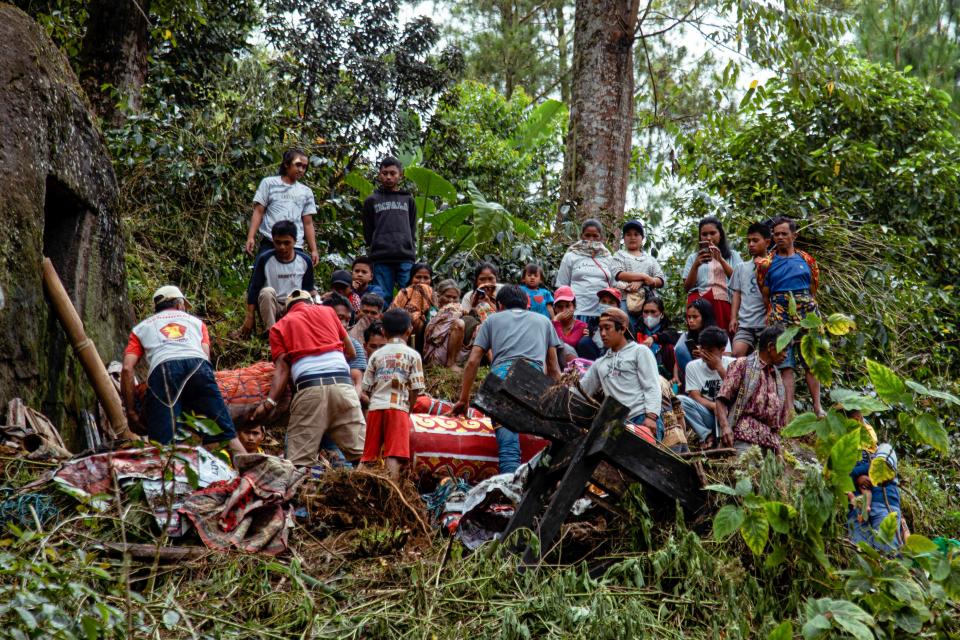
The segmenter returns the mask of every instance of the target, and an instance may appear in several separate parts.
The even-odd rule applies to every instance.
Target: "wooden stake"
[[[87,336],[82,322],[50,259],[44,257],[43,270],[43,280],[52,306],[66,333],[108,419],[114,433],[118,433],[120,438],[133,439],[137,438],[129,429],[119,396],[93,343]]]

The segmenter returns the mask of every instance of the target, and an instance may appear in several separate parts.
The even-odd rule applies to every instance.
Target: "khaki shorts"
[[[323,435],[327,432],[348,461],[358,461],[364,449],[365,422],[362,412],[359,398],[354,387],[348,384],[332,384],[306,388],[296,393],[291,403],[286,439],[286,457],[296,466],[311,466],[319,463],[318,456]]]

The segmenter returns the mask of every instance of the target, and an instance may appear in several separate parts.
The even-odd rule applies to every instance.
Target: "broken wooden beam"
[[[109,555],[120,556],[128,554],[135,559],[153,561],[158,558],[160,562],[170,563],[198,559],[213,553],[209,548],[196,546],[159,546],[152,544],[103,542],[102,545]]]

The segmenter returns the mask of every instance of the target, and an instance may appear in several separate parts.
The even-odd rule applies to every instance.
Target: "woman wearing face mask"
[[[603,230],[600,222],[590,218],[581,225],[580,240],[571,245],[563,257],[555,281],[555,287],[570,286],[576,298],[576,319],[586,322],[592,335],[596,332],[601,311],[598,294],[601,290],[615,286],[610,262],[611,254],[603,244]]]
[[[635,327],[638,342],[645,345],[653,352],[657,362],[659,375],[668,380],[673,379],[676,362],[675,347],[679,335],[672,327],[669,319],[665,314],[662,299],[656,296],[647,298],[642,307],[642,320]]]

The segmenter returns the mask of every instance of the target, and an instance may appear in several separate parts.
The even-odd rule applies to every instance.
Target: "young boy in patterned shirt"
[[[395,480],[399,479],[401,467],[410,460],[410,409],[415,403],[418,396],[426,387],[420,355],[405,343],[412,331],[412,318],[405,309],[391,308],[382,315],[381,322],[387,343],[373,353],[368,361],[362,384],[363,390],[370,398],[366,422],[367,429],[364,450],[361,460],[361,464],[369,464],[379,459],[382,451],[389,476]]]

